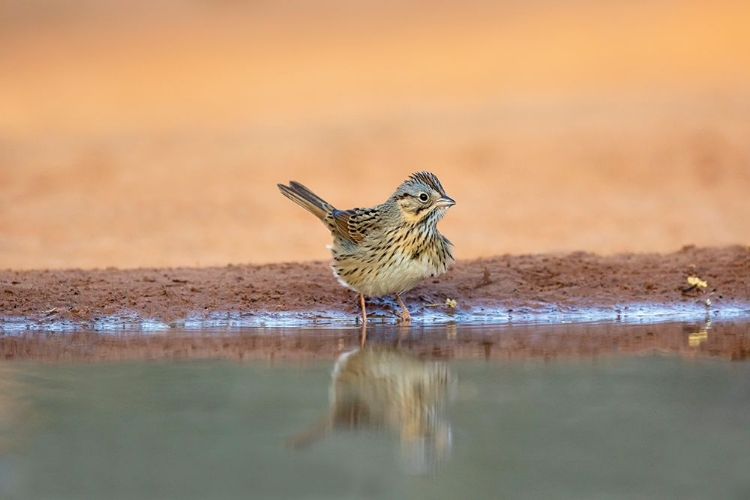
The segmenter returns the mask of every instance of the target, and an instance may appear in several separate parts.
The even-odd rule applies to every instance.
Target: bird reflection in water
[[[444,363],[425,361],[399,349],[377,345],[370,345],[341,355],[334,366],[330,391],[330,411],[323,419],[289,438],[288,444],[293,450],[309,446],[333,432],[340,430],[379,429],[395,433],[399,436],[402,457],[409,472],[424,473],[431,471],[440,462],[449,458],[451,450],[451,427],[446,415],[446,405],[456,381]]]

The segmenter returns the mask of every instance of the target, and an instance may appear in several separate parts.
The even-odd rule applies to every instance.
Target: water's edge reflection
[[[340,354],[333,369],[330,391],[330,410],[324,417],[287,439],[287,446],[292,449],[306,448],[336,431],[374,429],[397,434],[401,445],[401,457],[406,469],[413,472],[424,473],[435,469],[438,463],[449,457],[452,443],[451,427],[445,413],[446,402],[457,381],[443,362],[426,361],[399,349],[380,345],[373,345]]]
[[[750,355],[750,322],[744,320],[707,321],[646,324],[594,323],[529,325],[463,325],[456,323],[436,325],[370,325],[367,329],[368,343],[373,344],[397,345],[421,358],[440,359],[465,359],[552,358],[570,356],[598,356],[661,352],[687,357],[702,356],[717,356],[732,360],[746,360]],[[0,336],[0,356],[5,360],[33,360],[49,362],[105,361],[139,359],[198,359],[215,358],[239,360],[259,359],[272,360],[334,359],[344,352],[352,350],[360,345],[361,328],[354,326],[346,328],[252,328],[196,331],[176,330],[154,333],[134,332],[106,333],[88,331],[68,333],[30,332],[9,336]]]

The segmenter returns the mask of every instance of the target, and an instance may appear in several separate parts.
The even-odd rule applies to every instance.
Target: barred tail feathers
[[[324,220],[327,214],[331,213],[334,209],[334,207],[301,184],[291,180],[289,186],[281,184],[277,184],[282,194],[302,207],[307,210],[320,219]]]

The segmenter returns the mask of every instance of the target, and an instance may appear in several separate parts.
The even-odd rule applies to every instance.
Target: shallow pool
[[[201,359],[53,364],[29,361],[0,364],[0,499],[51,499],[412,498],[416,499],[495,498],[750,498],[750,363],[729,361],[726,357],[686,355],[698,333],[684,327],[685,349],[600,353],[563,356],[494,354],[441,360],[395,344],[387,334],[371,336],[389,343],[373,342],[367,350],[345,349],[328,359],[260,360]],[[526,332],[527,339],[547,335],[542,327]],[[463,334],[455,331],[438,335],[456,342]]]

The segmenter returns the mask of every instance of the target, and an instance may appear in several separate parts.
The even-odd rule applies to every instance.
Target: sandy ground
[[[585,251],[606,254],[621,252],[673,252],[684,245],[715,246],[750,243],[750,31],[750,4],[741,1],[571,2],[444,2],[427,8],[418,1],[350,6],[345,2],[244,3],[240,2],[106,2],[83,0],[70,5],[48,0],[0,3],[0,46],[14,48],[0,53],[0,269],[210,266],[327,259],[328,233],[309,215],[279,195],[274,184],[292,179],[305,183],[341,209],[379,204],[413,171],[433,170],[457,204],[440,225],[462,259],[511,254]]]
[[[193,356],[266,357],[330,356],[357,341],[359,331],[351,331],[357,316],[356,296],[339,285],[324,262],[209,268],[138,269],[132,270],[0,271],[0,309],[6,316],[0,326],[13,326],[8,316],[26,318],[34,328],[51,329],[65,321],[73,322],[84,333],[73,335],[37,334],[33,332],[0,336],[0,349],[7,358],[80,359]],[[624,346],[635,342],[643,350],[668,347],[672,350],[687,347],[688,335],[722,319],[724,311],[750,310],[750,247],[704,249],[691,247],[672,254],[624,254],[608,257],[585,254],[507,256],[459,262],[447,275],[417,287],[404,298],[414,317],[414,327],[401,329],[422,350],[436,343],[436,357],[446,349],[453,355],[476,356],[487,348],[483,334],[444,341],[429,335],[416,337],[424,326],[420,320],[449,298],[458,301],[454,310],[441,305],[441,312],[462,322],[484,317],[515,317],[517,322],[547,320],[557,314],[585,320],[590,310],[610,310],[609,318],[629,321],[645,307],[656,305],[672,310],[705,310],[705,320],[693,331],[676,338],[674,325],[665,332],[656,327],[627,331]],[[298,328],[279,337],[269,330],[269,340],[237,333],[228,337],[199,334],[115,335],[91,332],[102,317],[132,325],[146,319],[170,324],[178,330],[188,316],[207,319],[216,313],[237,313],[240,317],[267,316],[270,324],[283,325],[273,313],[298,313],[293,317],[312,327],[316,322],[350,328],[337,336]],[[519,342],[505,340],[497,353],[520,354],[552,355],[608,352],[613,350],[612,333],[607,327],[578,330],[563,326]],[[713,330],[707,352],[739,359],[747,358],[750,324],[740,323]],[[396,310],[393,299],[371,300],[370,311],[381,322]],[[686,280],[693,275],[707,282],[705,289],[690,288]],[[645,331],[660,332],[655,338],[639,343],[631,336],[643,337]],[[524,330],[510,330],[498,336],[517,339]],[[388,332],[376,328],[369,338],[376,341]]]
[[[506,256],[459,262],[444,276],[426,282],[404,295],[405,303],[417,317],[424,312],[428,304],[442,304],[450,297],[458,302],[457,311],[470,311],[484,307],[503,311],[549,312],[645,303],[664,304],[703,304],[709,298],[714,309],[738,303],[750,304],[750,247],[688,248],[673,254],[623,254],[607,257],[584,253],[560,255],[536,255]],[[159,320],[168,323],[188,317],[192,313],[206,315],[212,312],[309,312],[309,318],[332,311],[356,318],[358,310],[356,294],[339,285],[326,262],[230,266],[219,268],[170,268],[122,270],[0,271],[0,310],[7,316],[34,318],[42,325],[63,319],[91,320],[100,317],[134,312],[139,318]],[[398,309],[390,298],[374,299],[370,313],[384,313]],[[685,290],[688,276],[697,276],[709,285],[701,290]]]

